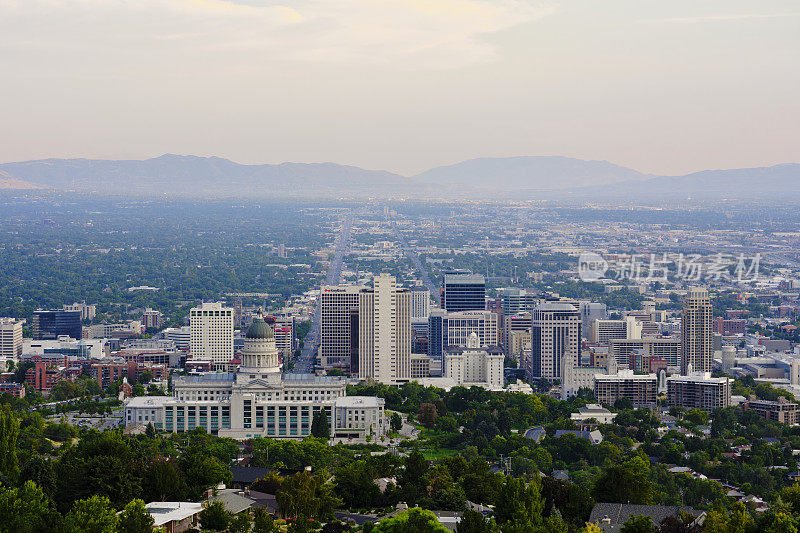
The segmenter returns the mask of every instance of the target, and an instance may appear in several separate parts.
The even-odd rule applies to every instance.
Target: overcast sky
[[[611,161],[646,172],[669,174],[698,170],[800,162],[800,2],[793,0],[568,0],[548,2],[517,0],[0,0],[0,162],[51,157],[145,158],[167,153],[216,155],[247,163],[331,161],[409,174],[479,156],[560,155]]]

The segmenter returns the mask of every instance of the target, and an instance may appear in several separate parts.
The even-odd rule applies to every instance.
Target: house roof
[[[230,466],[229,468],[232,474],[232,483],[241,484],[251,484],[258,480],[263,478],[272,472],[278,472],[281,476],[292,475],[300,471],[299,470],[281,469],[241,466],[235,465],[237,466]]]
[[[154,526],[159,527],[170,522],[183,520],[192,516],[202,511],[202,504],[191,502],[152,502],[145,505],[148,513],[154,518]]]
[[[254,504],[254,500],[251,499],[232,491],[225,491],[211,497],[208,501],[221,501],[227,510],[233,514],[237,514],[250,508]]]
[[[609,503],[598,503],[593,508],[589,519],[589,523],[595,523],[604,531],[619,531],[624,523],[630,516],[637,515],[642,515],[649,516],[657,526],[666,518],[672,516],[676,516],[682,511],[689,513],[698,518],[704,512],[685,506],[636,505],[629,504]],[[605,517],[608,521],[604,522]]]

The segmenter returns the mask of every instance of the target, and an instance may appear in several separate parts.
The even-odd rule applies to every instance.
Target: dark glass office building
[[[33,313],[33,339],[38,340],[56,339],[60,336],[65,335],[77,340],[82,339],[82,329],[80,311],[74,311],[52,310],[48,311],[40,310]]]
[[[443,348],[446,344],[445,334],[447,330],[446,325],[445,311],[438,309],[432,309],[428,318],[428,347],[427,355],[437,361],[442,361],[443,352]]]
[[[480,275],[458,272],[460,273],[445,273],[442,294],[442,307],[448,311],[453,312],[477,310],[485,310],[485,303],[486,285],[484,276]]]

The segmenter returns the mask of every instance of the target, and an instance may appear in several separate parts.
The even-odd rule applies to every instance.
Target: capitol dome
[[[248,339],[270,339],[274,338],[274,333],[271,327],[265,322],[264,318],[259,316],[254,319],[245,336]]]
[[[255,375],[266,373],[280,372],[280,356],[275,341],[273,329],[265,321],[261,315],[255,317],[245,336],[243,348],[240,353],[242,363],[240,369],[245,373]]]

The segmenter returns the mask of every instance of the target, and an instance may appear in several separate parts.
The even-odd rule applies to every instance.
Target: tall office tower
[[[446,345],[445,332],[445,317],[448,313],[443,309],[432,309],[428,318],[428,349],[427,353],[430,358],[441,363],[443,355],[443,350]]]
[[[532,314],[531,340],[531,355],[527,362],[527,372],[529,379],[537,378],[558,379],[562,378],[565,365],[577,366],[580,352],[581,330],[581,323],[578,309],[571,304],[560,302],[546,302],[539,305]]]
[[[96,305],[93,304],[87,305],[85,301],[80,302],[69,305],[65,304],[62,307],[64,311],[77,311],[80,313],[80,317],[81,321],[88,320],[92,320],[96,315]]]
[[[478,339],[479,347],[499,346],[500,335],[499,316],[495,313],[488,311],[461,311],[463,312],[447,313],[445,317],[444,332],[443,338],[446,343],[445,346],[466,346],[471,333],[475,333]]]
[[[694,288],[689,291],[684,303],[681,328],[682,362],[681,368],[683,376],[688,374],[690,364],[693,372],[711,372],[714,351],[713,340],[713,311],[708,292],[703,288]]]
[[[428,318],[430,310],[430,291],[423,286],[418,285],[411,288],[411,297],[412,301],[411,314],[412,318]]]
[[[607,309],[606,304],[597,302],[581,301],[579,305],[579,309],[582,325],[582,333],[583,337],[588,339],[591,338],[592,332],[592,325],[595,320],[603,320],[607,319]]]
[[[509,340],[513,332],[526,332],[530,335],[530,330],[532,323],[532,314],[529,312],[524,312],[518,314],[504,317],[505,340]],[[508,341],[505,346],[508,347]]]
[[[0,362],[7,360],[18,361],[22,354],[23,321],[12,318],[4,317],[0,317]],[[7,366],[3,365],[1,371],[5,371]]]
[[[146,308],[143,313],[142,318],[142,326],[146,329],[150,328],[153,329],[159,329],[163,328],[165,320],[164,321],[164,316],[160,311],[154,310],[150,308]]]
[[[233,309],[224,306],[219,302],[214,303],[204,303],[199,307],[191,308],[190,313],[190,352],[195,360],[210,361],[215,364],[227,364],[234,358],[233,341]]]
[[[503,305],[503,313],[506,315],[512,315],[527,312],[532,312],[535,307],[539,304],[541,298],[538,293],[518,288],[511,287],[501,289]]]
[[[263,319],[272,328],[275,344],[282,357],[282,361],[289,361],[295,346],[294,329],[294,316],[283,317],[267,316]]]
[[[56,339],[60,336],[68,336],[78,341],[82,338],[81,315],[80,311],[46,310],[36,310],[33,315],[33,336],[34,340],[41,340]]]
[[[359,295],[359,378],[372,378],[381,383],[396,383],[410,379],[411,329],[410,315],[411,307],[411,292],[398,286],[395,277],[387,274],[382,274],[374,278],[372,290],[364,290]]]
[[[321,305],[321,331],[319,351],[320,363],[324,368],[337,368],[352,372],[357,372],[353,367],[351,343],[351,335],[358,333],[351,330],[351,315],[355,309],[356,315],[359,307],[359,295],[362,290],[366,290],[365,286],[322,286],[320,295]]]
[[[442,307],[448,311],[453,312],[485,309],[485,295],[486,289],[484,276],[461,272],[456,273],[445,273],[442,291]]]

